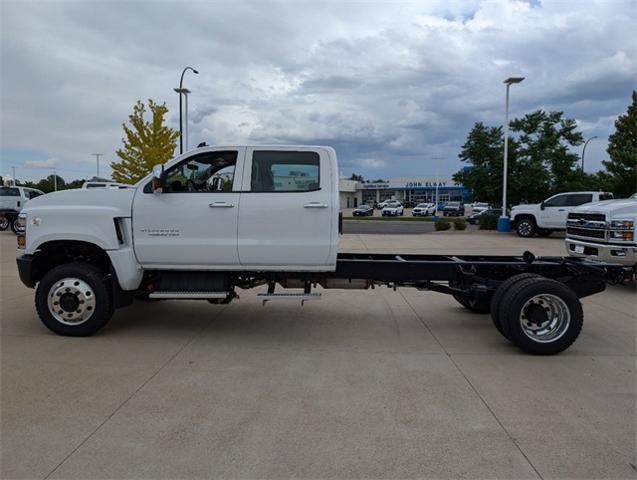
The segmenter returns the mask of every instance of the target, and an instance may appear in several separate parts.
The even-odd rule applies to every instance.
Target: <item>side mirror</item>
[[[540,205],[540,209],[543,210],[545,209],[545,202],[542,202]]]
[[[154,165],[152,172],[153,176],[152,181],[152,189],[154,193],[162,193],[164,181],[164,169],[163,165]]]

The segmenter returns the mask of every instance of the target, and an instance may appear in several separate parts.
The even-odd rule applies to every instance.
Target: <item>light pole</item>
[[[581,168],[582,174],[584,171],[584,164],[585,154],[586,148],[589,142],[594,139],[598,138],[597,136],[593,136],[586,140],[586,141],[584,144],[582,153]]]
[[[521,83],[525,77],[509,77],[504,82],[506,85],[505,110],[504,139],[503,175],[502,214],[497,223],[497,231],[502,232],[506,232],[510,231],[510,220],[506,213],[507,197],[507,183],[508,161],[508,132],[509,122],[508,118],[509,114],[509,90],[511,85],[514,84]]]
[[[179,87],[173,90],[179,94],[180,122],[180,154],[182,154],[184,150],[183,147],[183,132],[182,109],[182,94],[185,95],[185,102],[186,140],[186,149],[188,149],[188,94],[191,92],[187,89],[183,88],[183,79],[185,74],[187,70],[191,70],[193,73],[198,74],[199,72],[193,68],[189,66],[184,68],[181,75]]]
[[[95,156],[96,158],[97,169],[96,170],[96,177],[99,178],[99,164],[100,156],[102,156],[105,154],[101,153],[92,153],[91,155]]]

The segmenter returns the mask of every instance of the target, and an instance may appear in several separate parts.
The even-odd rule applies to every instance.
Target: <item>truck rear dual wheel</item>
[[[38,315],[45,326],[55,333],[67,336],[87,336],[96,332],[104,326],[111,318],[114,310],[108,281],[105,274],[95,266],[88,263],[76,262],[58,266],[46,273],[37,286],[35,298],[35,304]]]
[[[528,353],[538,355],[551,355],[559,353],[568,348],[578,337],[583,325],[583,310],[578,297],[570,288],[560,282],[550,279],[541,277],[523,279],[510,286],[502,296],[497,314],[505,337],[522,350]]]
[[[502,282],[495,291],[491,299],[490,306],[490,310],[493,323],[497,330],[506,338],[507,338],[500,321],[499,312],[501,302],[504,296],[510,288],[512,286],[520,281],[532,278],[543,278],[539,275],[530,273],[524,273],[515,275]]]

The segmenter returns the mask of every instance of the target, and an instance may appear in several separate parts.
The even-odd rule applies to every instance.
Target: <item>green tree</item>
[[[509,204],[515,204],[523,202],[538,202],[555,193],[572,190],[593,189],[599,188],[600,182],[596,176],[582,173],[578,166],[579,156],[571,150],[582,143],[583,138],[577,127],[576,120],[565,118],[563,112],[549,112],[538,110],[521,118],[512,120],[510,126],[513,136],[509,138],[507,199]],[[503,136],[501,127],[489,127],[480,122],[474,125],[459,155],[460,160],[468,163],[472,168],[462,170],[454,175],[454,180],[468,187],[472,192],[472,198],[500,205],[502,192]]]
[[[164,124],[165,116],[168,111],[164,103],[160,105],[149,99],[148,106],[152,117],[150,122],[143,117],[147,111],[146,106],[139,100],[133,108],[133,112],[129,117],[130,126],[123,124],[125,136],[122,140],[124,146],[115,152],[121,160],[110,164],[113,171],[112,177],[115,181],[125,183],[135,183],[148,174],[155,165],[162,164],[172,158],[176,146],[176,142],[180,134]]]
[[[350,180],[358,181],[360,182],[364,182],[364,179],[362,175],[359,175],[355,173],[352,173]]]
[[[577,122],[573,119],[564,118],[563,112],[549,112],[538,110],[518,119],[514,119],[510,124],[511,130],[517,134],[517,156],[518,166],[521,173],[533,180],[530,184],[527,178],[514,177],[514,181],[521,181],[527,185],[526,192],[529,201],[540,201],[550,194],[569,190],[570,186],[580,178],[577,167],[579,156],[571,151],[572,147],[578,146],[583,143],[583,136],[577,129]]]
[[[620,115],[615,122],[615,132],[609,136],[607,151],[610,158],[602,162],[604,170],[599,173],[599,178],[605,189],[613,192],[616,198],[624,198],[633,194],[637,189],[637,177],[636,173],[637,157],[637,91],[632,91],[632,101],[624,115]]]

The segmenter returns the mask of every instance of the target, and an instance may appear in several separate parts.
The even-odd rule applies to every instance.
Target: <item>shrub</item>
[[[461,218],[458,218],[453,221],[454,226],[454,230],[461,231],[462,231],[466,230],[467,226],[467,224],[466,220]]]
[[[496,215],[481,215],[479,218],[479,230],[496,230],[497,226],[498,216]]]
[[[438,231],[445,231],[450,229],[451,225],[449,221],[445,219],[437,219],[435,223],[435,230]]]

